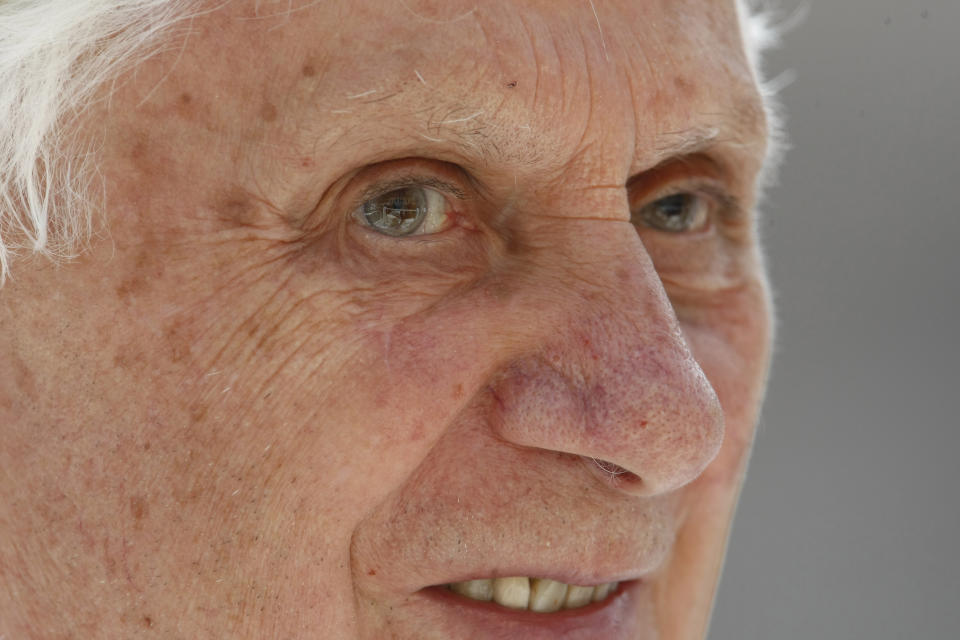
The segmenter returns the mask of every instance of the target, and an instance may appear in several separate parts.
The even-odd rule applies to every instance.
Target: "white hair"
[[[771,77],[764,73],[762,54],[778,45],[783,34],[794,28],[805,19],[810,5],[802,4],[789,15],[785,15],[775,6],[775,0],[737,0],[741,20],[741,30],[748,58],[763,99],[766,115],[768,134],[767,154],[759,184],[761,192],[775,181],[782,158],[788,148],[783,108],[778,95],[781,90],[792,82],[794,77],[790,70]]]
[[[5,0],[0,3],[0,285],[8,274],[12,254],[22,250],[57,257],[71,256],[90,233],[89,188],[93,176],[81,150],[63,139],[69,125],[84,109],[101,86],[154,52],[159,35],[185,15],[193,0]]]
[[[91,234],[91,186],[97,173],[76,140],[68,139],[69,126],[88,105],[99,88],[156,51],[169,27],[187,18],[198,0],[0,0],[0,287],[7,276],[12,255],[24,251],[59,258],[74,256]],[[775,41],[775,30],[771,28],[770,13],[757,4],[762,0],[737,0],[741,13],[743,33],[751,63],[759,70],[759,52]],[[770,124],[779,122],[776,110],[768,112]]]

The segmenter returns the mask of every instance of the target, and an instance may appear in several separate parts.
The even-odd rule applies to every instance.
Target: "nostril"
[[[643,483],[641,477],[614,463],[596,458],[584,458],[592,470],[599,473],[604,480],[616,488],[628,491],[637,491]]]
[[[622,467],[613,463],[595,458],[590,458],[601,470],[614,477],[620,476],[624,474],[631,473]]]

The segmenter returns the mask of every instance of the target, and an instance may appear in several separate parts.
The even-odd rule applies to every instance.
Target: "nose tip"
[[[604,453],[599,456],[591,456],[592,467],[619,490],[641,496],[654,496],[678,489],[697,479],[719,453],[724,437],[724,417],[716,394],[697,364],[689,357],[686,361],[656,364],[652,367],[656,380],[647,375],[648,363],[634,363],[633,368],[643,370],[635,374],[634,382],[624,380],[606,381],[607,387],[592,403],[595,409],[584,417],[589,425],[585,445]],[[611,389],[621,397],[608,397]],[[635,385],[645,388],[630,390]]]
[[[723,414],[716,395],[686,346],[657,332],[653,335],[637,332],[605,342],[601,337],[617,335],[608,328],[591,334],[586,351],[571,364],[569,345],[559,345],[537,357],[527,358],[510,366],[492,388],[499,403],[500,416],[496,423],[502,437],[517,444],[580,455],[591,469],[619,489],[635,495],[653,496],[675,490],[696,479],[719,452],[723,437]]]
[[[535,254],[526,265],[523,306],[538,327],[524,336],[522,351],[513,352],[514,359],[491,382],[490,388],[498,403],[493,423],[502,438],[520,445],[578,455],[598,473],[614,478],[614,486],[635,495],[653,496],[675,490],[697,479],[719,452],[724,437],[724,414],[717,395],[695,357],[652,260],[633,226],[585,221],[559,228],[578,230]],[[563,282],[563,287],[541,287],[543,282]],[[601,467],[614,465],[616,474],[606,473]]]

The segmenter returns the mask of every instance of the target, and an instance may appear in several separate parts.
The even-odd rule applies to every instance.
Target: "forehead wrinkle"
[[[616,25],[605,35],[610,62],[595,43],[597,24],[589,5],[584,5],[590,21],[579,26],[592,31],[590,36],[560,16],[560,24],[532,11],[516,11],[512,25],[493,24],[494,15],[479,8],[457,24],[475,29],[477,53],[454,68],[444,65],[426,71],[430,86],[416,80],[410,67],[411,85],[394,94],[398,86],[383,85],[384,92],[355,99],[353,107],[370,99],[387,99],[371,108],[382,106],[395,113],[371,111],[370,120],[396,123],[409,139],[447,147],[450,152],[485,165],[500,165],[504,171],[555,167],[590,149],[591,165],[630,162],[634,168],[651,167],[672,155],[684,155],[711,146],[748,147],[764,127],[751,122],[763,108],[736,109],[736,105],[759,104],[759,98],[742,93],[742,83],[734,79],[717,88],[722,78],[703,77],[713,66],[692,66],[688,50],[693,42],[665,40],[669,35],[654,31],[652,39],[642,25]],[[686,72],[688,83],[704,86],[693,93],[700,105],[685,99],[672,83]],[[686,47],[664,64],[654,64],[649,54],[678,46]],[[505,81],[520,78],[522,91],[504,90]],[[571,60],[560,55],[560,44],[571,44],[582,51],[566,51]],[[472,78],[467,87],[457,84],[465,75]],[[616,168],[626,180],[630,171],[624,166]],[[650,106],[659,91],[661,104]],[[520,55],[505,56],[508,49]],[[615,146],[617,157],[608,157]],[[602,20],[605,12],[598,6]]]

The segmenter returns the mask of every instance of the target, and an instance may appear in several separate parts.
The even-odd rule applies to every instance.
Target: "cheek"
[[[711,467],[715,471],[725,468],[728,474],[738,474],[752,444],[760,405],[765,388],[769,363],[770,341],[770,314],[765,290],[760,284],[733,294],[723,303],[703,313],[696,323],[683,323],[684,332],[693,353],[717,394],[723,408],[726,420],[724,444],[722,453]]]
[[[227,326],[203,333],[233,336],[215,349],[219,359],[209,363],[214,369],[241,372],[239,393],[214,398],[218,405],[231,401],[234,411],[258,414],[264,433],[282,448],[288,466],[326,490],[315,497],[326,501],[330,492],[349,498],[352,510],[369,507],[401,483],[426,455],[453,417],[484,382],[484,343],[475,306],[440,300],[395,283],[361,284],[329,271],[325,274],[295,275],[280,293],[269,286],[242,292],[243,298],[270,300],[270,309],[258,305],[256,313],[235,316]],[[318,292],[316,282],[323,282],[327,290]]]

